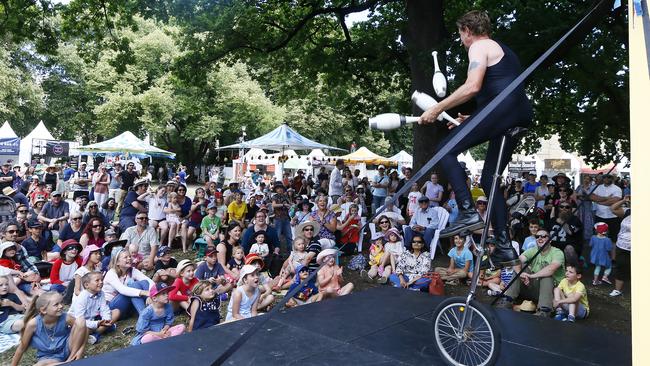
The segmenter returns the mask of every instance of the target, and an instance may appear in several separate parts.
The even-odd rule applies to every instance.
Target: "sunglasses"
[[[425,243],[423,241],[419,240],[413,240],[412,243],[421,243],[419,244]]]
[[[6,230],[5,233],[10,234],[14,234],[18,232],[17,230]]]
[[[28,212],[28,210],[18,210],[19,213],[24,213]]]
[[[314,229],[312,228],[304,228],[303,231],[312,231],[313,233]]]
[[[548,235],[535,235],[536,240],[537,239],[542,238],[548,238]]]
[[[562,205],[558,207],[562,208],[560,209],[568,209],[572,207],[568,205]]]
[[[70,220],[76,221],[81,220],[81,217],[75,217]]]
[[[92,228],[100,228],[103,226],[101,225],[92,225]]]
[[[480,201],[476,203],[478,204],[476,205],[487,205],[487,202]]]
[[[142,220],[148,220],[148,217],[138,217],[135,219]]]

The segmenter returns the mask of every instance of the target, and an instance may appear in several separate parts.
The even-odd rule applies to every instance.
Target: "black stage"
[[[289,364],[338,365],[443,365],[433,346],[431,318],[432,309],[444,298],[385,286],[323,302],[291,309],[276,315],[229,359],[228,365],[285,365]],[[570,324],[507,310],[495,310],[501,324],[503,340],[498,365],[631,365],[631,337],[580,324]],[[104,354],[77,362],[81,365],[106,365],[129,364],[162,366],[167,365],[210,365],[238,336],[246,331],[255,319],[247,319],[156,342]]]

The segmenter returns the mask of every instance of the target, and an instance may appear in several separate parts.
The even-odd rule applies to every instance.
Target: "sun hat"
[[[263,259],[257,254],[255,253],[249,253],[249,254],[245,256],[245,264],[248,265],[252,265],[255,261],[259,261],[260,265],[261,265],[260,269],[263,269],[264,267],[264,263]]]
[[[384,234],[384,238],[385,240],[389,240],[389,238],[390,234],[394,234],[399,238],[397,239],[402,240],[402,238],[397,228],[391,228]]]
[[[4,251],[12,247],[16,248],[16,244],[14,242],[8,241],[6,241],[1,244],[0,245],[0,256],[2,256],[4,255]]]
[[[321,249],[324,250],[333,248],[336,246],[336,242],[334,240],[326,238],[322,238],[318,240],[318,241],[321,246]]]
[[[317,222],[313,221],[307,221],[298,225],[295,232],[297,237],[304,237],[303,231],[305,227],[311,226],[313,227],[315,235],[320,231],[320,226]]]
[[[113,248],[117,247],[121,247],[123,248],[127,245],[128,241],[126,240],[114,240],[104,244],[102,248],[104,256],[106,257],[110,257],[112,252]]]
[[[607,224],[603,222],[599,222],[594,225],[594,228],[598,234],[604,234],[608,232],[608,224]]]
[[[149,183],[148,179],[144,178],[143,178],[136,180],[133,185],[133,188],[135,188],[141,185],[148,185]]]
[[[35,204],[41,202],[47,202],[47,200],[46,200],[44,195],[36,195],[36,197],[34,203]]]
[[[340,205],[338,204],[334,204],[330,206],[330,210],[334,212],[334,213],[338,213],[342,212],[342,209]]]
[[[536,311],[537,309],[537,307],[535,303],[529,300],[524,300],[521,305],[519,305],[517,309],[522,312],[528,312],[532,313]]]
[[[4,187],[2,191],[3,194],[8,196],[13,194],[17,191],[10,187]]]
[[[149,295],[150,297],[154,297],[158,295],[176,290],[176,286],[167,286],[163,283],[162,282],[157,284],[152,285],[149,291]]]
[[[328,249],[326,249],[320,252],[317,257],[316,261],[318,265],[322,265],[322,263],[326,257],[333,255],[336,255],[340,252],[336,249],[332,248]]]
[[[82,266],[86,264],[91,254],[96,251],[100,251],[103,249],[93,244],[90,244],[83,249],[81,253],[82,262]]]
[[[176,273],[177,273],[179,277],[181,273],[186,267],[190,266],[194,266],[194,264],[188,259],[182,259],[178,264],[176,269]]]
[[[77,247],[78,252],[81,252],[83,249],[82,245],[77,241],[73,239],[69,239],[65,241],[62,244],[60,252],[62,253],[71,247]]]
[[[477,202],[488,202],[488,200],[486,196],[479,196],[476,201]]]
[[[377,170],[384,169],[385,171],[385,166],[383,165],[379,165],[377,169]]]
[[[239,286],[243,285],[243,281],[246,276],[255,272],[259,270],[255,267],[255,266],[247,264],[248,265],[244,265],[240,271],[239,278],[237,285]]]

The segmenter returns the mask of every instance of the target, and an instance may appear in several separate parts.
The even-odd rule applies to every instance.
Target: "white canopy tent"
[[[0,162],[3,163],[9,160],[13,160],[16,165],[19,155],[19,150],[20,143],[18,137],[7,121],[6,120],[0,129]]]
[[[27,163],[31,163],[32,152],[33,148],[33,139],[51,140],[55,140],[42,121],[40,121],[36,127],[24,138],[21,140],[20,145],[19,164]]]

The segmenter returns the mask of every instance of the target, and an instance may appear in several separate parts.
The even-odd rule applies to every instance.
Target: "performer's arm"
[[[462,104],[468,101],[472,98],[480,91],[487,66],[488,58],[488,42],[479,42],[473,43],[468,52],[468,56],[470,61],[469,65],[467,78],[464,84],[462,85],[448,97],[423,113],[420,119],[421,122],[430,123],[436,121],[438,115],[444,111]]]

